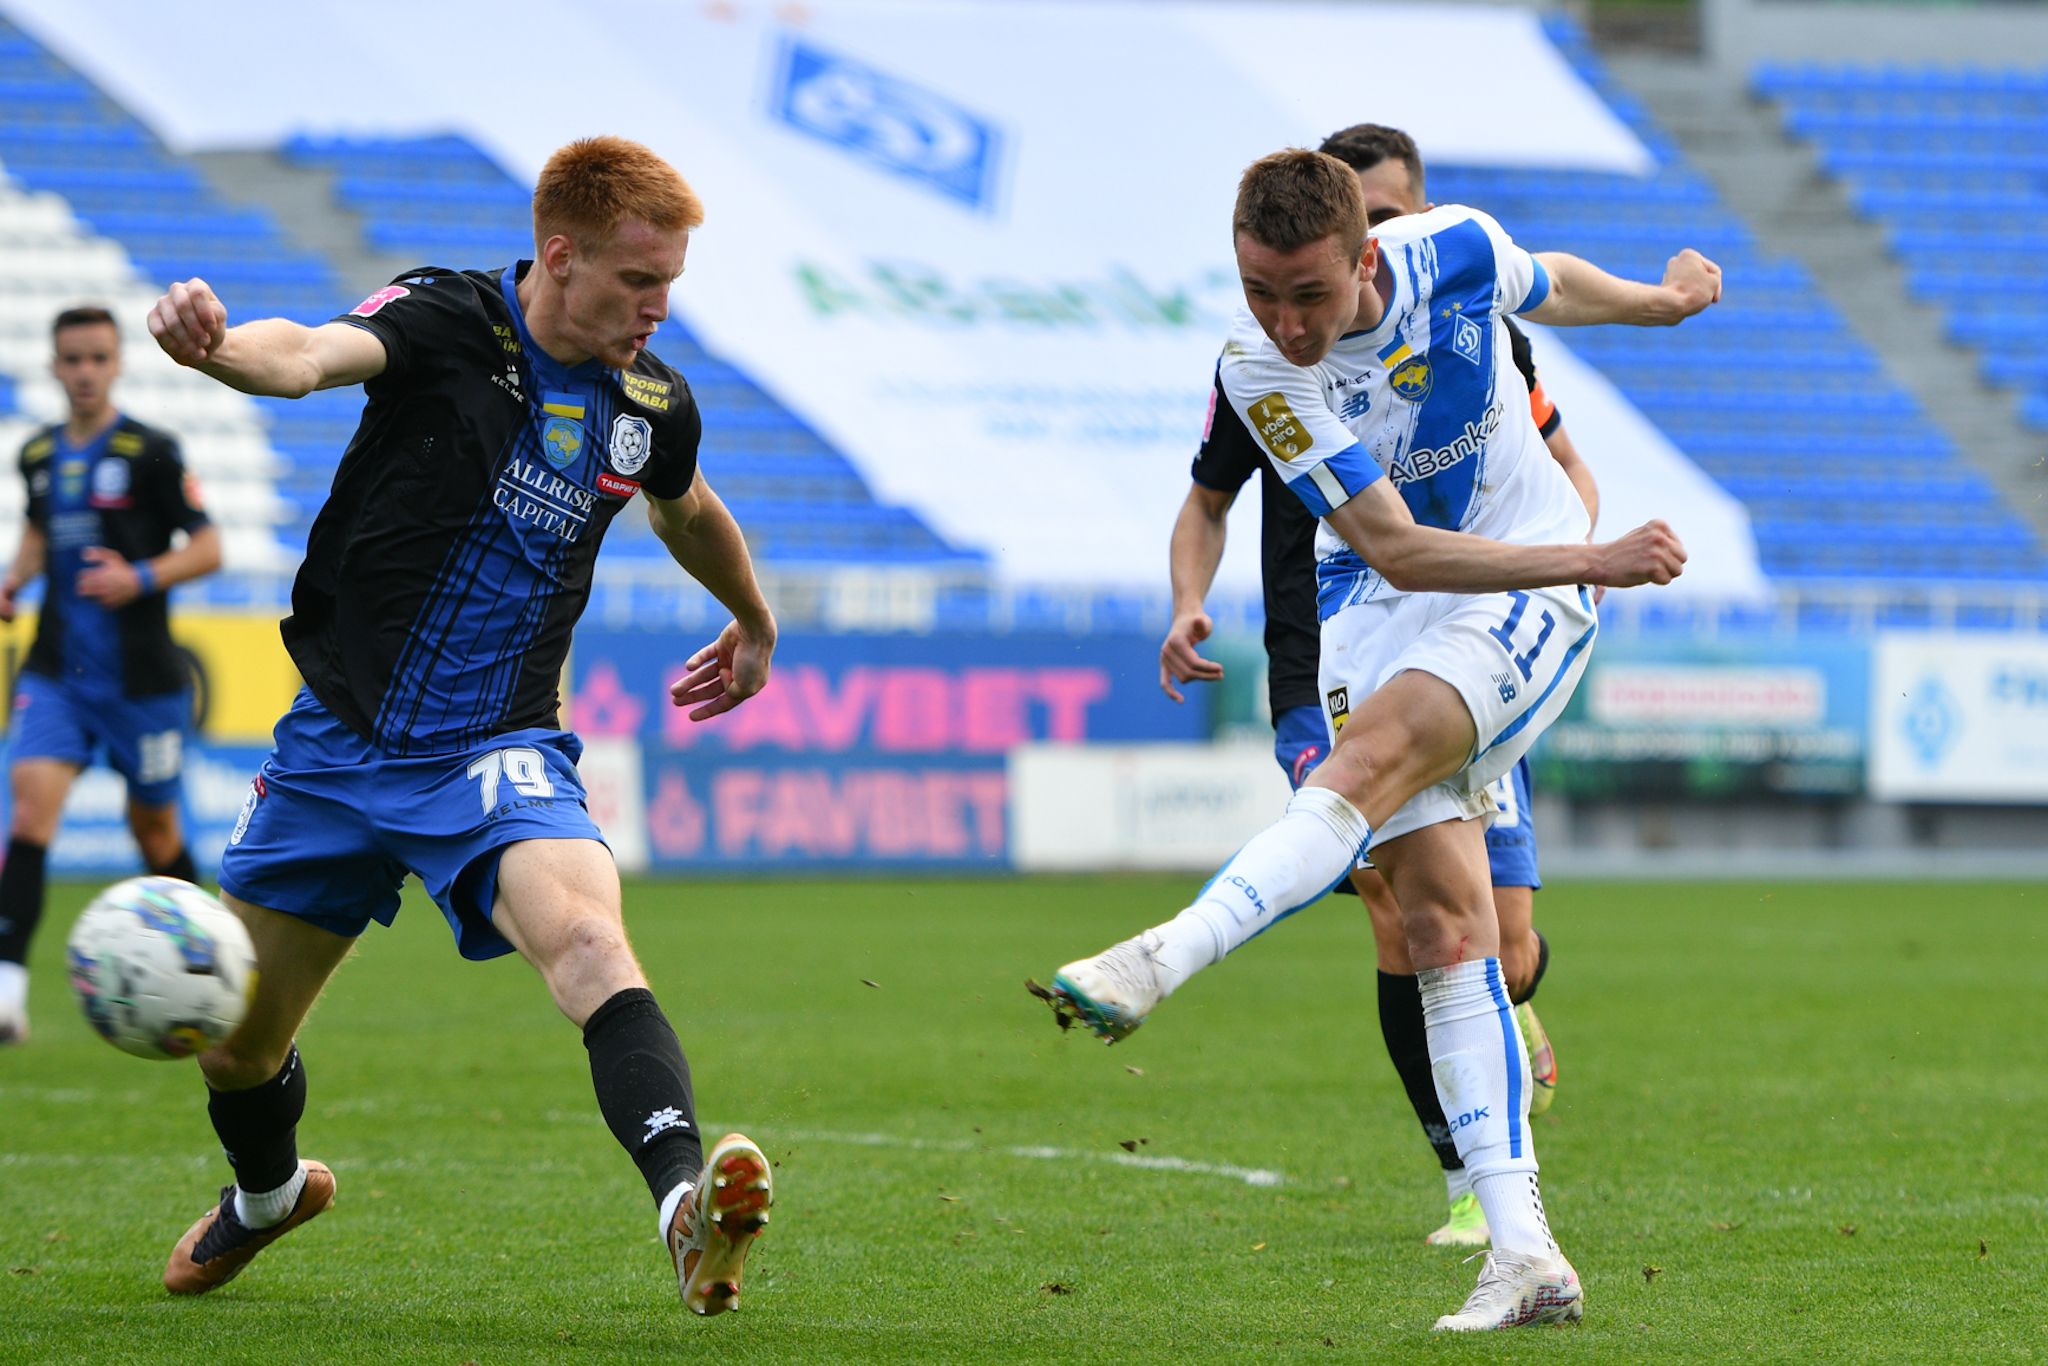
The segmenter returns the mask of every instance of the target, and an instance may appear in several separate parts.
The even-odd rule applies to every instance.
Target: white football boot
[[[1435,1331],[1479,1331],[1544,1323],[1580,1321],[1583,1311],[1581,1286],[1574,1270],[1561,1254],[1548,1258],[1495,1250],[1487,1253],[1476,1287],[1458,1313],[1440,1317],[1434,1325]]]
[[[24,965],[0,962],[0,1045],[25,1043],[29,1036],[29,1026],[26,1004],[28,974]]]
[[[1151,930],[1137,937],[1121,942],[1092,957],[1072,962],[1059,969],[1049,992],[1039,991],[1050,1003],[1063,1028],[1078,1020],[1107,1042],[1114,1043],[1135,1031],[1164,996],[1154,955],[1156,943]]]

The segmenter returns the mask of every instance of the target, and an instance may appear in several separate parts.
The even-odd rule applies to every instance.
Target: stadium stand
[[[1650,177],[1437,166],[1432,197],[1483,205],[1530,246],[1579,251],[1623,273],[1655,279],[1672,245],[1687,241],[1716,256],[1741,285],[1721,307],[1674,332],[1589,329],[1570,341],[1701,466],[1749,507],[1765,569],[1787,591],[1793,625],[1828,615],[1797,603],[1847,585],[1886,620],[1910,621],[1936,597],[2042,586],[2048,572],[2037,537],[1883,370],[1796,263],[1773,254],[1728,210],[1639,103],[1610,79],[1575,23],[1547,19],[1552,41],[1660,161]],[[84,296],[104,298],[135,319],[164,280],[197,273],[216,283],[244,317],[268,312],[315,322],[342,303],[332,267],[289,241],[264,209],[227,205],[192,164],[168,153],[136,119],[20,31],[0,22],[0,243],[0,412],[0,441],[55,413],[55,391],[45,374],[48,316]],[[819,601],[863,620],[900,614],[907,624],[1087,627],[1164,621],[1165,594],[991,588],[983,552],[950,543],[913,509],[883,504],[840,451],[672,318],[653,345],[690,377],[706,415],[706,457],[770,572],[854,572],[845,589],[818,589]],[[1823,142],[1831,169],[1856,179],[1858,205],[1882,216],[1932,202],[1886,169],[1882,141],[1910,115],[1942,206],[1997,210],[1999,227],[1940,229],[2002,284],[1951,320],[1953,339],[1987,348],[1986,376],[2031,388],[2030,412],[2048,426],[2048,278],[2035,263],[2048,230],[2037,134],[2048,118],[2048,76],[1766,67],[1757,88],[1786,100],[1788,125]],[[295,558],[357,410],[348,393],[252,402],[161,363],[147,345],[133,347],[124,401],[182,434],[229,537],[231,565],[272,579]],[[297,137],[279,150],[290,161],[331,171],[338,203],[361,218],[367,248],[428,263],[499,262],[529,251],[528,190],[469,141],[453,135],[401,140]],[[604,569],[616,588],[608,611],[646,610],[659,592],[660,549],[639,518],[625,518]],[[1747,608],[1711,613],[1716,629],[1783,629],[1789,614]],[[1629,609],[1643,628],[1698,629],[1700,608]],[[227,574],[202,591],[232,600],[263,601],[267,590]],[[911,609],[891,569],[929,577]],[[1949,277],[1933,264],[1915,274],[1916,287],[1938,290]],[[18,509],[21,490],[0,479],[0,515]]]
[[[1885,376],[1876,356],[1851,331],[1798,264],[1774,254],[1729,213],[1639,101],[1612,81],[1576,23],[1553,17],[1545,25],[1561,51],[1659,159],[1660,170],[1646,178],[1446,168],[1432,173],[1431,194],[1440,202],[1466,200],[1488,207],[1526,244],[1578,252],[1637,278],[1657,278],[1672,247],[1687,242],[1718,258],[1735,287],[1726,302],[1679,329],[1648,334],[1615,328],[1575,332],[1572,349],[1595,363],[1698,464],[1749,507],[1765,570],[1792,592],[1858,582],[1911,607],[1927,588],[2041,584],[2048,571],[2038,539],[1911,398]]]
[[[10,455],[33,427],[61,415],[61,394],[48,374],[50,319],[66,305],[103,302],[121,317],[128,342],[121,406],[178,434],[224,536],[227,561],[239,573],[210,579],[187,590],[200,600],[233,601],[273,594],[268,585],[296,559],[276,535],[291,513],[275,487],[279,463],[250,400],[164,361],[139,324],[164,279],[197,273],[241,291],[255,310],[301,312],[328,277],[321,262],[293,252],[261,214],[234,210],[214,197],[198,174],[166,153],[134,118],[16,29],[0,22],[0,246],[0,443]],[[0,521],[10,545],[19,525],[23,491],[12,473],[0,480]]]
[[[881,504],[847,459],[736,368],[706,353],[690,330],[672,317],[658,330],[651,349],[686,374],[705,414],[704,457],[721,494],[744,526],[756,558],[779,568],[846,564],[920,566],[970,580],[986,572],[985,554],[949,544],[909,508]],[[333,172],[337,203],[361,217],[369,247],[422,263],[502,262],[532,256],[531,186],[516,180],[473,143],[457,135],[412,139],[294,138],[282,150],[289,161]],[[329,419],[277,404],[271,413],[284,445],[295,451],[333,450]],[[665,555],[640,518],[623,518],[608,543],[622,554],[661,560]],[[302,503],[312,490],[293,493]]]
[[[2032,428],[2048,433],[2048,129],[2048,68],[2014,69],[1766,63],[1755,69],[1754,93],[1778,103],[1787,132],[1814,145],[1823,170],[1841,180],[1854,207],[1884,227],[1893,250],[1907,263],[1908,288],[1944,311],[1949,340],[1978,350],[1983,379],[2021,392],[2020,417]]]

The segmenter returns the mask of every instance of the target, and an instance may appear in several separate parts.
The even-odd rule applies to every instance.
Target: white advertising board
[[[1012,860],[1019,871],[1160,870],[1213,871],[1251,836],[1280,816],[1291,792],[1267,742],[1223,745],[1175,744],[1113,746],[1033,745],[1013,749],[1009,758]]]
[[[2028,635],[1899,634],[1881,636],[1874,654],[1871,717],[1871,791],[1875,797],[1898,800],[2029,803],[2048,802],[2048,641]]]

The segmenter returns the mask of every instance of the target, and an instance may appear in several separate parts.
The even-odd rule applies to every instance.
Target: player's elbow
[[[1368,561],[1392,589],[1402,593],[1431,591],[1436,587],[1416,556],[1405,546],[1398,544],[1383,551],[1379,557]]]

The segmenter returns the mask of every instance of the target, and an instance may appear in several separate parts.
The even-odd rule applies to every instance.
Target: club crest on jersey
[[[1453,349],[1456,354],[1475,366],[1481,365],[1482,335],[1479,326],[1470,318],[1461,316],[1457,320],[1453,330]]]
[[[1333,733],[1341,731],[1349,716],[1348,687],[1342,686],[1328,690],[1326,696],[1326,701],[1331,720]]]
[[[582,425],[578,420],[561,417],[550,417],[542,429],[542,441],[545,458],[557,469],[565,468],[576,459],[581,452],[584,440]]]
[[[127,460],[116,457],[108,457],[94,464],[91,477],[92,487],[90,502],[95,508],[125,507],[130,505],[130,467]]]
[[[631,476],[636,474],[646,465],[651,453],[651,427],[647,420],[640,417],[621,414],[615,420],[610,435],[610,453],[612,466],[620,475]]]
[[[565,468],[579,456],[584,444],[584,432],[581,420],[586,413],[582,396],[574,393],[548,391],[543,393],[543,412],[549,416],[542,429],[543,449],[546,459],[557,469]]]
[[[1427,398],[1433,386],[1433,375],[1426,355],[1412,355],[1389,372],[1389,383],[1396,395],[1410,402],[1419,403]]]

